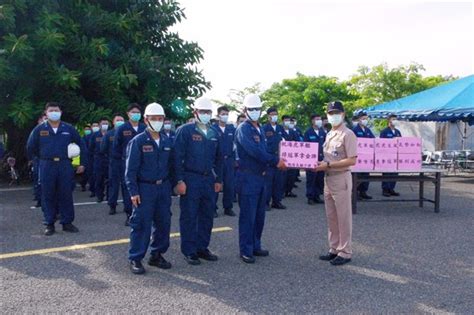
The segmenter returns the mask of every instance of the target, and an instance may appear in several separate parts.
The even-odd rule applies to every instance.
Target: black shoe
[[[151,255],[148,261],[148,263],[150,266],[154,266],[159,268],[162,269],[170,269],[172,266],[173,265],[169,262],[164,258],[163,258],[161,254],[153,254],[155,255]]]
[[[324,204],[324,200],[320,199],[319,195],[318,197],[314,198],[314,202],[318,204]]]
[[[130,265],[130,269],[133,274],[143,274],[145,273],[145,269],[142,264],[141,261],[135,261],[131,260],[129,264]]]
[[[219,215],[218,214],[217,209],[214,213],[214,218],[218,218]]]
[[[343,265],[350,262],[352,260],[348,258],[344,258],[340,256],[337,256],[337,257],[329,262],[334,266]]]
[[[309,198],[308,197],[308,202],[307,200],[308,205],[313,205],[317,203],[313,200],[314,199]]]
[[[298,178],[297,177],[296,182],[302,182],[302,180]]]
[[[46,227],[44,231],[44,235],[49,236],[53,235],[55,232],[55,226],[53,225],[46,225]]]
[[[126,226],[130,226],[130,217],[127,215],[124,225]]]
[[[245,263],[250,264],[251,264],[255,263],[256,259],[254,257],[250,256],[240,255],[241,260]]]
[[[79,232],[79,229],[75,226],[73,224],[69,223],[70,224],[63,224],[63,231],[68,232],[75,233]]]
[[[359,197],[366,200],[370,200],[373,199],[371,195],[370,197],[366,192],[360,192],[359,195]]]
[[[208,250],[204,250],[206,251],[198,251],[197,254],[198,257],[207,261],[216,261],[218,260],[218,256],[214,254]]]
[[[388,197],[392,196],[391,195],[389,190],[383,190],[383,196]]]
[[[96,203],[102,203],[104,199],[105,198],[102,198],[98,197],[96,201],[98,202]]]
[[[39,201],[38,200],[35,206],[35,208],[40,208],[41,206],[41,202]]]
[[[336,258],[337,256],[338,258],[337,254],[329,253],[326,254],[322,255],[319,256],[320,261],[321,260],[326,261],[330,261]]]
[[[268,211],[272,211],[271,207],[268,205],[266,205],[265,211],[270,212]]]
[[[269,256],[269,252],[268,250],[258,249],[260,250],[255,250],[253,251],[253,255],[259,257],[264,257]]]
[[[272,206],[270,207],[277,209],[286,209],[287,207],[282,204],[280,202],[278,203],[272,203]]]
[[[97,197],[96,196],[96,194],[94,193],[92,193],[88,196],[91,198]]]
[[[235,212],[231,209],[225,209],[224,211],[224,215],[225,215],[229,216],[234,217],[236,216]]]
[[[397,191],[396,193],[393,189],[389,191],[389,192],[391,196],[400,196],[400,195]]]
[[[198,256],[195,253],[194,255],[186,256],[184,258],[187,263],[191,265],[200,265],[201,263]]]
[[[285,196],[291,198],[295,198],[298,196],[292,192],[287,192]]]
[[[109,215],[115,215],[116,213],[116,206],[110,206],[109,213]]]

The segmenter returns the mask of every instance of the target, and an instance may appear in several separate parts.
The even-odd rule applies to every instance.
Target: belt
[[[202,172],[191,170],[187,170],[189,169],[185,170],[185,172],[192,173],[204,176],[208,176],[213,174],[211,170],[211,172]]]
[[[139,183],[143,183],[155,185],[160,185],[166,181],[168,179],[164,178],[166,179],[156,180],[157,181],[149,180],[143,180],[139,179],[138,181]]]
[[[40,160],[45,160],[52,161],[56,162],[68,160],[69,161],[72,159],[67,159],[58,157],[54,157],[52,158],[40,158]]]

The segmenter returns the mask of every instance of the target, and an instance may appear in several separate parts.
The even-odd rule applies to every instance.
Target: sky
[[[322,75],[335,76],[343,80],[348,79],[362,65],[372,66],[385,62],[390,66],[406,65],[412,62],[421,63],[426,69],[425,75],[446,75],[465,76],[474,73],[474,11],[472,2],[346,2],[326,2],[302,0],[178,0],[188,18],[174,28],[185,40],[197,42],[204,50],[204,59],[198,66],[213,86],[205,96],[225,101],[230,89],[241,89],[260,81],[264,89],[283,79],[294,77],[298,71],[307,75]]]

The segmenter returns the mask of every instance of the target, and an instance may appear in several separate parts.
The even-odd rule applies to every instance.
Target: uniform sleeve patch
[[[142,151],[145,152],[153,152],[154,150],[153,145],[143,145],[142,147]]]
[[[202,137],[201,135],[197,135],[193,134],[192,136],[192,140],[195,141],[202,141]]]
[[[49,131],[45,130],[41,130],[43,131],[40,131],[40,136],[49,136]]]

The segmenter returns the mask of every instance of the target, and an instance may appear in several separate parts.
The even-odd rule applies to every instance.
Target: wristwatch
[[[330,168],[330,162],[329,161],[325,162],[327,163],[327,168]]]

